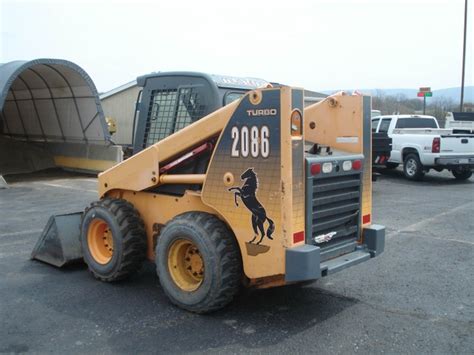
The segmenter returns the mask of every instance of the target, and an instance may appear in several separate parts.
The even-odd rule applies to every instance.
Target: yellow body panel
[[[154,146],[152,146],[147,149],[106,171],[106,172],[99,174],[99,183],[98,187],[100,196],[103,196],[105,192],[111,189],[119,189],[137,191],[143,190],[157,182],[159,167],[159,160],[158,149]]]
[[[256,279],[285,273],[285,249],[292,246],[293,224],[292,195],[292,161],[291,157],[292,141],[290,128],[291,104],[291,88],[285,87],[277,89],[266,89],[262,95],[269,95],[273,92],[279,92],[280,129],[279,142],[279,151],[265,159],[255,159],[250,162],[246,160],[233,160],[226,156],[222,156],[216,151],[214,152],[203,188],[203,201],[221,214],[223,218],[233,231],[239,244],[242,256],[245,275],[250,279]],[[245,184],[240,178],[240,173],[251,166],[258,175],[258,181],[257,199],[264,206],[267,216],[271,218],[275,225],[275,230],[272,240],[265,238],[261,244],[249,243],[254,235],[251,226],[252,213],[240,202],[239,207],[235,206],[233,197],[228,191],[229,187]],[[232,176],[233,184],[226,184],[225,176]],[[252,104],[256,105],[260,104],[261,100],[249,100]]]

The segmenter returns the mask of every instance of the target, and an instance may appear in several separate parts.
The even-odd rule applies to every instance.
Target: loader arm
[[[141,191],[161,184],[170,183],[203,183],[203,176],[198,176],[183,175],[174,178],[167,174],[160,174],[160,170],[161,164],[173,158],[182,156],[201,143],[205,142],[214,137],[218,136],[225,126],[235,110],[239,102],[235,101],[169,136],[113,167],[99,174],[98,179],[98,189],[99,197],[103,197],[108,192],[115,189],[122,189],[132,191]]]

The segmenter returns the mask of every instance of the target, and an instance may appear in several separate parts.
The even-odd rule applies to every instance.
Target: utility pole
[[[468,4],[468,0],[465,0],[464,24],[464,29],[463,48],[462,69],[462,78],[461,87],[460,108],[460,112],[463,112],[464,96],[464,88],[465,72],[465,68],[466,48],[466,38],[467,20]]]

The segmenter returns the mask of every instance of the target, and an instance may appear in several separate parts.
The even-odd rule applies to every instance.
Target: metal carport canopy
[[[86,72],[77,65],[69,61],[57,59],[36,59],[29,61],[14,61],[0,65],[0,134],[17,139],[34,142],[55,142],[109,144],[110,137],[96,88],[93,82]]]

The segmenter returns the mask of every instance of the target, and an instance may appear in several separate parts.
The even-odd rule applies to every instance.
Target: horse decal
[[[232,187],[227,190],[234,193],[234,201],[236,206],[239,207],[238,198],[240,198],[243,203],[252,214],[251,219],[252,226],[255,234],[253,238],[247,243],[251,244],[256,240],[260,232],[260,238],[256,245],[260,245],[266,235],[268,239],[273,240],[272,234],[275,230],[275,224],[267,215],[264,207],[258,200],[256,196],[258,185],[258,180],[257,175],[252,168],[248,168],[240,177],[244,182],[241,187]],[[268,227],[265,232],[265,222],[268,222]]]

